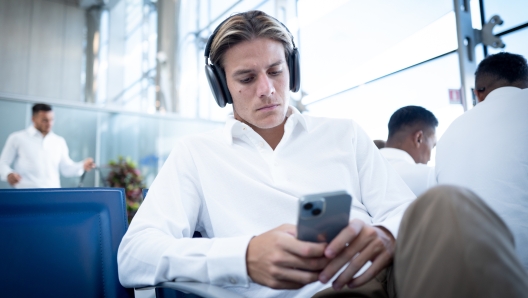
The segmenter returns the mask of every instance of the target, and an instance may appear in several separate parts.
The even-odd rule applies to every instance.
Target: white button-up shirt
[[[460,185],[472,190],[497,212],[514,234],[516,250],[524,266],[528,271],[528,89],[521,89],[513,87],[502,87],[490,92],[484,101],[480,103],[454,121],[438,142],[435,167],[438,183]]]
[[[418,197],[431,187],[437,184],[434,167],[430,167],[424,164],[417,164],[412,157],[406,151],[395,148],[391,148],[385,147],[380,150],[381,154],[385,157],[415,194]]]
[[[340,120],[305,116],[290,107],[283,138],[274,151],[250,126],[231,118],[223,128],[208,133],[182,138],[173,150],[150,188],[146,199],[135,216],[119,247],[118,255],[119,277],[122,284],[129,287],[152,285],[169,280],[187,281],[192,280],[228,287],[249,297],[308,297],[329,286],[316,282],[297,290],[283,291],[270,289],[252,282],[247,275],[246,260],[246,249],[251,238],[286,223],[296,224],[299,196],[346,189],[352,196],[351,218],[358,218],[369,224],[385,226],[396,238],[402,215],[415,196],[382,156],[363,130],[351,120]],[[191,239],[195,230],[201,232],[206,238]]]
[[[9,174],[14,172],[20,175],[21,179],[19,183],[15,184],[15,188],[60,188],[60,176],[59,171],[65,176],[80,176],[83,172],[83,161],[76,163],[70,159],[67,144],[63,138],[50,131],[45,137],[33,126],[27,127],[27,129],[13,133],[9,136],[7,140],[0,156],[0,178],[5,182]]]

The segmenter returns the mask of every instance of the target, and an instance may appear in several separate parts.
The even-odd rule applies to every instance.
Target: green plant
[[[137,211],[143,199],[142,194],[142,189],[146,187],[143,182],[143,178],[140,173],[139,169],[137,169],[137,165],[128,157],[119,156],[117,161],[110,161],[109,166],[111,170],[107,178],[108,185],[111,187],[117,187],[125,189],[127,208],[128,220],[130,222]]]

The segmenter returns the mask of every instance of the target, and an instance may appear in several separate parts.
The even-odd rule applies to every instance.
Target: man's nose
[[[262,75],[258,77],[257,84],[257,93],[259,97],[268,97],[272,95],[275,91],[273,83],[271,79],[266,75]]]

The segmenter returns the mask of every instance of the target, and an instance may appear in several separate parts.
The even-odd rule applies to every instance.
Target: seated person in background
[[[124,286],[133,287],[152,285],[166,281],[197,281],[225,287],[249,297],[309,297],[317,293],[329,297],[334,294],[322,292],[331,286],[341,294],[372,296],[376,293],[384,293],[385,297],[395,297],[395,282],[401,297],[433,297],[428,293],[439,290],[437,298],[447,291],[455,291],[466,297],[475,288],[461,272],[474,272],[485,293],[500,289],[511,297],[522,297],[528,290],[528,276],[520,274],[512,245],[495,248],[475,241],[471,234],[481,235],[481,228],[489,233],[487,241],[500,242],[503,228],[477,197],[465,191],[448,187],[438,188],[418,200],[379,152],[363,130],[351,120],[320,118],[303,115],[289,105],[289,91],[299,89],[299,66],[292,36],[280,22],[260,11],[251,11],[230,16],[214,31],[206,47],[208,79],[218,104],[222,107],[227,103],[233,104],[233,114],[222,129],[182,138],[175,147],[149,189],[148,197],[139,209],[120,245],[118,253],[119,279]],[[299,195],[346,189],[353,197],[351,221],[331,243],[312,243],[297,240],[295,226]],[[462,263],[465,252],[456,250],[468,243],[478,250],[491,251],[484,262],[479,255]],[[483,277],[469,265],[494,265],[494,273]],[[479,224],[452,228],[453,218],[459,223],[471,220]],[[460,236],[451,231],[463,233],[465,241],[462,245],[454,245]],[[194,231],[200,231],[205,238],[191,238]],[[435,211],[426,217],[422,205]],[[470,203],[474,207],[460,208],[452,205]],[[394,254],[398,232],[402,237]],[[394,274],[392,263],[395,257]]]
[[[32,119],[33,125],[24,130],[15,132],[9,135],[4,147],[0,156],[0,178],[16,188],[60,188],[60,174],[69,177],[79,176],[85,171],[90,171],[95,165],[92,158],[88,158],[83,161],[75,162],[70,159],[67,145],[64,138],[55,134],[52,130],[54,119],[54,114],[50,105],[44,104],[35,104],[32,108]]]
[[[385,157],[415,194],[419,196],[436,184],[436,180],[434,168],[426,165],[430,159],[431,151],[436,144],[436,128],[438,125],[438,121],[434,115],[429,111],[422,107],[416,106],[407,106],[399,109],[392,115],[389,121],[388,126],[389,133],[385,148],[380,150],[381,154]]]
[[[386,146],[386,142],[382,140],[375,140],[373,141],[377,148],[380,149],[384,148]]]
[[[436,159],[436,172],[438,183],[464,186],[475,192],[504,220],[513,233],[517,252],[525,267],[528,271],[528,67],[526,59],[519,55],[504,52],[489,56],[480,63],[475,74],[475,92],[479,103],[454,121],[447,130],[438,145]]]

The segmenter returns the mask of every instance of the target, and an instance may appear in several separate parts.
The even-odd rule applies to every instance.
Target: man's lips
[[[262,111],[271,110],[279,106],[279,104],[273,104],[271,105],[267,105],[263,107],[257,109],[257,111]]]

